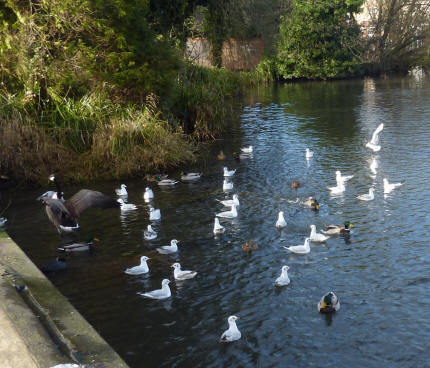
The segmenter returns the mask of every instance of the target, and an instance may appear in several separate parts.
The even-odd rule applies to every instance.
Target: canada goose
[[[79,227],[77,219],[84,211],[90,208],[117,208],[121,205],[111,197],[100,192],[86,189],[81,189],[69,199],[64,202],[60,199],[56,199],[47,197],[42,197],[41,200],[46,206],[45,208],[49,219],[57,228],[60,233],[61,230],[66,231],[71,231]],[[50,179],[55,181],[57,185],[58,193],[61,193],[58,181],[53,174]]]

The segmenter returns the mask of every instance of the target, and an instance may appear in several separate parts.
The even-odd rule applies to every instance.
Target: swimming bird
[[[288,276],[288,272],[289,266],[285,265],[281,268],[281,274],[275,281],[275,285],[278,286],[285,286],[289,284],[290,284],[290,280]]]
[[[231,170],[229,171],[227,167],[225,167],[223,168],[224,176],[225,177],[231,177],[235,174],[236,170],[237,169]]]
[[[345,235],[350,233],[350,227],[352,227],[355,225],[349,221],[345,221],[343,226],[341,225],[332,225],[334,224],[329,225],[326,227],[326,231],[324,233],[328,235]]]
[[[94,247],[95,243],[95,242],[99,242],[99,239],[95,237],[92,235],[87,235],[84,242],[73,243],[62,246],[64,247],[59,247],[58,250],[66,252],[73,252],[86,251]]]
[[[155,209],[152,207],[150,207],[149,220],[151,221],[160,220],[161,218],[161,213],[160,209]]]
[[[308,199],[303,203],[305,206],[310,208],[316,211],[318,211],[320,206],[318,201],[312,197],[308,197]]]
[[[376,174],[377,173],[376,168],[378,168],[378,163],[376,159],[374,157],[370,165],[370,169],[373,174]]]
[[[184,170],[181,174],[181,180],[184,181],[194,181],[200,179],[202,175],[202,173],[192,173],[194,172],[189,173],[185,171]]]
[[[225,178],[223,184],[223,189],[224,191],[228,190],[232,190],[233,188],[233,184],[232,182],[228,182]]]
[[[379,141],[379,134],[383,129],[385,124],[381,123],[372,134],[372,138],[370,142],[366,143],[366,147],[370,148],[371,149],[375,152],[379,151],[382,148],[380,147],[382,146],[378,145]]]
[[[280,229],[287,226],[287,223],[284,218],[284,212],[282,211],[280,211],[278,215],[278,217],[277,221],[275,225],[277,229]]]
[[[125,211],[136,210],[137,208],[137,206],[133,204],[127,203],[126,204],[122,198],[120,198],[117,200],[119,204],[120,202],[120,207],[121,211]]]
[[[175,268],[174,269],[174,278],[177,280],[184,280],[193,278],[197,275],[197,271],[181,270],[181,266],[180,263],[174,263],[171,267]]]
[[[311,230],[310,237],[310,241],[315,242],[325,242],[329,237],[327,236],[316,232],[316,227],[313,223],[312,225],[310,225]]]
[[[36,200],[40,200],[44,197],[46,197],[54,199],[58,199],[62,201],[63,202],[65,201],[64,196],[64,192],[62,192],[60,184],[55,175],[56,174],[52,174],[48,177],[50,181],[54,181],[55,185],[56,185],[57,191],[48,191],[39,196]]]
[[[340,303],[338,297],[333,293],[335,292],[329,292],[322,297],[318,303],[318,311],[321,313],[331,313],[336,312],[340,310]]]
[[[173,179],[162,179],[157,176],[157,184],[160,186],[173,186],[177,184],[179,182]]]
[[[252,153],[244,153],[240,154],[236,152],[233,152],[233,158],[238,161],[250,158],[252,157]]]
[[[171,292],[169,286],[170,280],[166,279],[163,279],[162,282],[161,287],[162,285],[161,289],[159,289],[144,293],[138,292],[138,294],[148,298],[161,300],[162,299],[166,299],[170,297],[171,296]]]
[[[218,217],[215,217],[214,227],[213,232],[215,234],[223,234],[225,231],[225,227],[224,227],[221,225],[220,224]]]
[[[124,272],[127,274],[131,275],[135,275],[144,274],[149,272],[149,268],[147,264],[147,260],[151,259],[146,256],[142,256],[140,259],[140,265],[135,266],[130,268],[127,268]]]
[[[253,240],[246,240],[242,245],[242,250],[245,252],[250,252],[254,251],[258,249],[258,244]]]
[[[66,260],[64,258],[58,257],[57,256],[56,260],[48,262],[48,263],[44,265],[40,268],[42,272],[47,273],[54,273],[60,271],[65,270],[67,266]]]
[[[233,205],[239,206],[240,204],[237,194],[234,194],[232,199],[228,200],[216,200],[218,201],[224,205],[225,207],[229,207]]]
[[[171,241],[171,245],[167,246],[162,246],[155,249],[161,254],[169,254],[177,252],[178,248],[179,241],[175,240],[177,239],[172,239]]]
[[[145,189],[144,197],[143,195],[145,202],[149,202],[150,200],[154,198],[154,194],[151,188],[147,187]]]
[[[239,317],[233,315],[228,318],[228,320],[229,328],[221,335],[220,342],[230,342],[241,339],[241,334],[237,327],[236,322],[239,318]]]
[[[359,199],[365,201],[370,201],[374,199],[374,188],[372,187],[369,188],[369,193],[367,194],[363,194],[356,197]]]
[[[386,178],[383,179],[384,188],[384,192],[385,194],[389,193],[396,188],[402,185],[404,183],[394,183],[390,184]]]
[[[253,147],[251,144],[250,146],[241,148],[239,149],[244,153],[252,153],[253,151]]]
[[[238,215],[236,208],[236,205],[233,204],[230,211],[226,211],[222,212],[216,214],[217,217],[227,218],[231,219],[232,218],[236,218]]]
[[[341,182],[343,184],[347,181],[354,177],[353,176],[353,175],[342,176],[341,173],[341,171],[337,170],[336,173],[336,181],[337,183]]]
[[[290,186],[292,187],[290,188],[296,189],[300,187],[301,185],[299,181],[293,181]]]
[[[1,217],[0,220],[0,225],[1,227],[6,225],[7,219],[8,218]]]
[[[332,192],[330,193],[334,195],[336,194],[340,194],[344,192],[346,188],[345,187],[343,183],[339,182],[338,181],[337,186],[333,187],[328,187],[328,189]]]
[[[294,253],[299,254],[306,254],[310,252],[310,247],[309,243],[310,239],[308,238],[306,238],[304,244],[304,245],[291,246],[289,247],[284,246],[284,248]]]
[[[156,238],[157,238],[157,233],[153,230],[151,225],[148,225],[146,230],[144,230],[144,239],[147,240],[152,240]]]
[[[117,208],[121,205],[111,197],[100,192],[86,189],[81,189],[69,199],[63,202],[59,199],[50,198],[46,197],[42,197],[41,200],[45,205],[45,207],[48,217],[53,224],[57,227],[58,231],[72,231],[79,227],[77,219],[84,211],[90,208]]]
[[[125,184],[121,184],[121,188],[117,189],[115,189],[116,194],[119,196],[128,196],[128,193],[126,189],[126,185]]]
[[[222,150],[218,153],[217,158],[217,160],[222,161],[224,161],[226,157],[225,156],[225,155]]]
[[[306,159],[311,159],[309,158],[313,157],[314,154],[312,150],[311,152],[309,148],[306,148],[306,153],[305,155]]]

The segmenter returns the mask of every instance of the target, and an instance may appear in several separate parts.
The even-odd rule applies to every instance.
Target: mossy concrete
[[[0,230],[0,360],[2,368],[17,368],[50,367],[60,363],[79,363],[96,367],[111,368],[124,368],[128,367],[119,356],[30,260],[15,242]],[[35,313],[26,300],[15,287],[26,285],[33,299],[41,309],[42,313]],[[59,339],[53,338],[52,327],[58,333]],[[46,328],[46,318],[52,328]]]

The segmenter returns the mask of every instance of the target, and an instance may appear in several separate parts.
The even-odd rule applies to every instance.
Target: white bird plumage
[[[310,225],[311,230],[310,237],[310,241],[315,242],[324,242],[330,237],[316,232],[316,227],[313,223],[312,225]]]
[[[387,179],[385,177],[383,180],[384,189],[384,193],[387,194],[389,193],[396,188],[402,185],[402,183],[389,183]]]
[[[236,322],[236,321],[240,318],[233,315],[228,318],[229,328],[221,335],[220,342],[230,342],[241,339],[241,334],[237,327]]]
[[[284,212],[282,211],[280,211],[278,215],[278,218],[276,224],[275,223],[276,228],[280,229],[287,226],[287,223],[284,218]]]
[[[314,156],[312,155],[314,154],[312,150],[311,152],[309,148],[306,148],[306,155],[305,153],[306,159],[309,159]]]
[[[222,212],[216,214],[217,217],[228,218],[235,218],[238,216],[236,208],[236,205],[232,205],[230,211],[226,211]]]
[[[224,205],[226,207],[231,207],[233,205],[239,206],[240,204],[237,194],[234,194],[232,199],[228,200],[216,200],[218,201]]]
[[[253,151],[253,147],[251,144],[250,146],[241,148],[239,149],[244,153],[252,153]]]
[[[306,238],[304,244],[302,245],[292,246],[288,247],[284,246],[284,248],[294,253],[299,254],[306,254],[310,252],[310,246],[309,244],[310,238]]]
[[[336,182],[339,183],[346,184],[344,183],[354,177],[352,176],[354,175],[350,175],[342,176],[341,171],[337,170],[336,173]]]
[[[289,284],[290,284],[290,280],[288,276],[288,272],[289,266],[285,265],[281,268],[281,274],[275,281],[275,285],[278,286],[285,286]]]
[[[344,192],[345,191],[345,187],[343,183],[341,182],[337,182],[337,185],[334,187],[328,187],[329,191],[330,189],[331,194],[335,195],[336,194],[340,194]]]
[[[227,166],[226,168],[225,166],[223,169],[224,175],[223,173],[224,177],[231,177],[235,174],[236,170],[237,169],[232,170],[228,170]]]
[[[149,272],[149,268],[147,264],[147,260],[151,259],[146,256],[142,256],[140,259],[140,265],[129,268],[127,268],[124,272],[127,274],[131,275],[135,275],[144,274]]]
[[[157,180],[157,184],[160,186],[172,186],[177,184],[178,182],[177,180],[171,179],[163,179],[158,181]]]
[[[369,188],[369,193],[363,194],[356,197],[359,199],[365,201],[370,201],[374,199],[374,188],[372,187]]]
[[[144,239],[147,240],[152,240],[156,238],[157,238],[157,233],[153,230],[151,225],[148,225],[146,230],[144,230]]]
[[[161,219],[161,213],[160,209],[155,209],[152,207],[150,207],[150,211],[149,216],[150,221],[153,221]]]
[[[193,278],[197,275],[197,271],[181,270],[181,266],[180,263],[175,263],[171,266],[174,268],[174,278],[177,280],[185,280]]]
[[[120,207],[121,211],[125,211],[136,210],[137,208],[137,206],[133,204],[127,203],[126,204],[122,198],[120,198],[117,200],[120,204]]]
[[[384,125],[382,122],[376,129],[373,133],[370,142],[367,142],[365,146],[371,149],[375,152],[379,151],[381,148],[382,147],[378,144],[379,142],[379,133],[383,130],[384,126]]]
[[[231,182],[226,181],[228,180],[224,180],[223,185],[223,189],[224,191],[228,190],[232,190],[233,188],[233,183]]]
[[[215,219],[213,233],[216,234],[221,234],[225,232],[225,227],[221,225],[220,224],[219,220],[216,216]]]
[[[151,188],[147,187],[145,189],[144,198],[145,202],[149,202],[150,200],[154,198],[154,194]]]
[[[171,242],[172,243],[168,246],[162,246],[155,249],[161,254],[169,254],[177,252],[179,243],[176,239],[172,239]]]
[[[126,186],[125,184],[121,184],[121,188],[117,189],[115,189],[116,194],[119,196],[127,196],[128,194],[127,189],[126,191]]]
[[[166,279],[164,279],[163,278],[161,286],[162,285],[161,289],[159,289],[144,293],[138,292],[138,294],[152,299],[165,299],[170,297],[171,296],[171,292],[169,286],[170,280]]]

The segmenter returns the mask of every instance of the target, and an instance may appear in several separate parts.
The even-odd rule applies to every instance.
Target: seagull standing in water
[[[237,327],[236,322],[239,318],[239,317],[233,315],[228,318],[229,328],[221,335],[220,342],[230,342],[241,339],[241,334]]]
[[[366,143],[366,147],[370,148],[371,149],[375,152],[379,151],[382,148],[380,147],[382,146],[378,145],[379,141],[379,133],[383,130],[384,126],[384,125],[382,122],[373,133],[372,138],[370,142]]]
[[[169,286],[170,280],[166,279],[162,279],[162,287],[163,288],[144,293],[138,292],[138,294],[146,297],[148,298],[161,300],[159,299],[166,299],[170,297],[171,296],[171,292]]]

